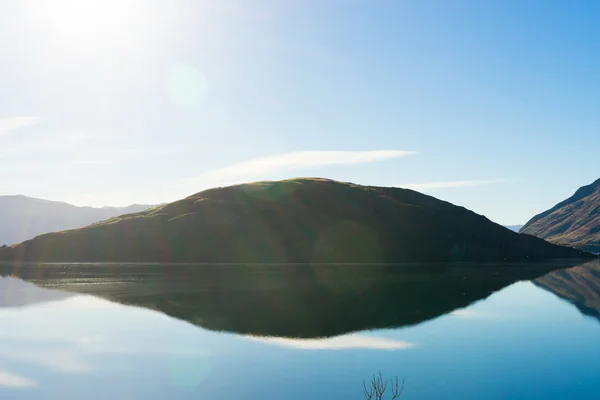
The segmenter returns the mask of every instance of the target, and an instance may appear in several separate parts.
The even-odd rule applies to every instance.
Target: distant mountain
[[[536,236],[557,244],[566,245],[579,248],[586,251],[600,253],[600,178],[590,185],[579,188],[574,195],[550,209],[534,217],[519,231]]]
[[[515,232],[519,232],[523,225],[504,225],[506,228],[511,230]]]
[[[297,263],[357,262],[460,261],[509,261],[592,256],[579,250],[554,245],[533,236],[516,234],[469,210],[408,189],[364,186],[323,179],[296,179],[276,182],[260,182],[206,190],[181,200],[145,211],[113,218],[84,228],[42,235],[17,245],[0,249],[0,260],[54,261],[206,262],[290,262]]]
[[[101,208],[79,207],[65,203],[40,199],[19,195],[10,195],[8,196],[0,196],[0,245],[4,244],[8,245],[18,243],[44,233],[83,227],[87,225],[123,214],[141,211],[151,207],[147,205],[133,205],[126,207],[105,207]]]

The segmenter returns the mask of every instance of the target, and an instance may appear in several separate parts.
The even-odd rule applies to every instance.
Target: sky
[[[20,194],[93,206],[121,206],[133,203],[152,204],[175,200],[211,187],[249,181],[315,176],[372,185],[409,187],[465,207],[503,224],[521,224],[599,178],[600,122],[600,3],[591,1],[343,0],[169,0],[0,0],[0,194]]]

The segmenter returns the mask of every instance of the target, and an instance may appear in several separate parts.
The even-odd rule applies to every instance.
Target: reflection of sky
[[[0,398],[185,398],[254,399],[361,398],[363,380],[379,370],[386,376],[398,375],[406,381],[405,398],[506,398],[592,398],[600,395],[600,323],[582,316],[574,307],[529,283],[518,283],[470,307],[409,328],[363,332],[323,339],[299,339],[246,336],[208,331],[150,310],[124,306],[88,296],[80,296],[19,308],[0,308]]]

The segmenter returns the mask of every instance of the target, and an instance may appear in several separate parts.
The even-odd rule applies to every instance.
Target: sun
[[[47,0],[31,3],[32,11],[37,15],[37,19],[46,29],[50,35],[56,35],[62,40],[73,42],[88,42],[105,43],[117,40],[124,37],[134,28],[136,23],[143,14],[146,3],[142,0]]]

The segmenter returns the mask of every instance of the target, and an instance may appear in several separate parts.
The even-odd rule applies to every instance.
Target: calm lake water
[[[559,266],[572,268],[546,273],[559,265],[527,265],[297,266],[23,265],[0,265],[0,394],[0,398],[31,399],[59,398],[64,399],[364,399],[362,381],[380,370],[385,377],[398,376],[406,382],[402,399],[547,399],[600,398],[600,263],[592,262],[576,266],[572,263]]]

